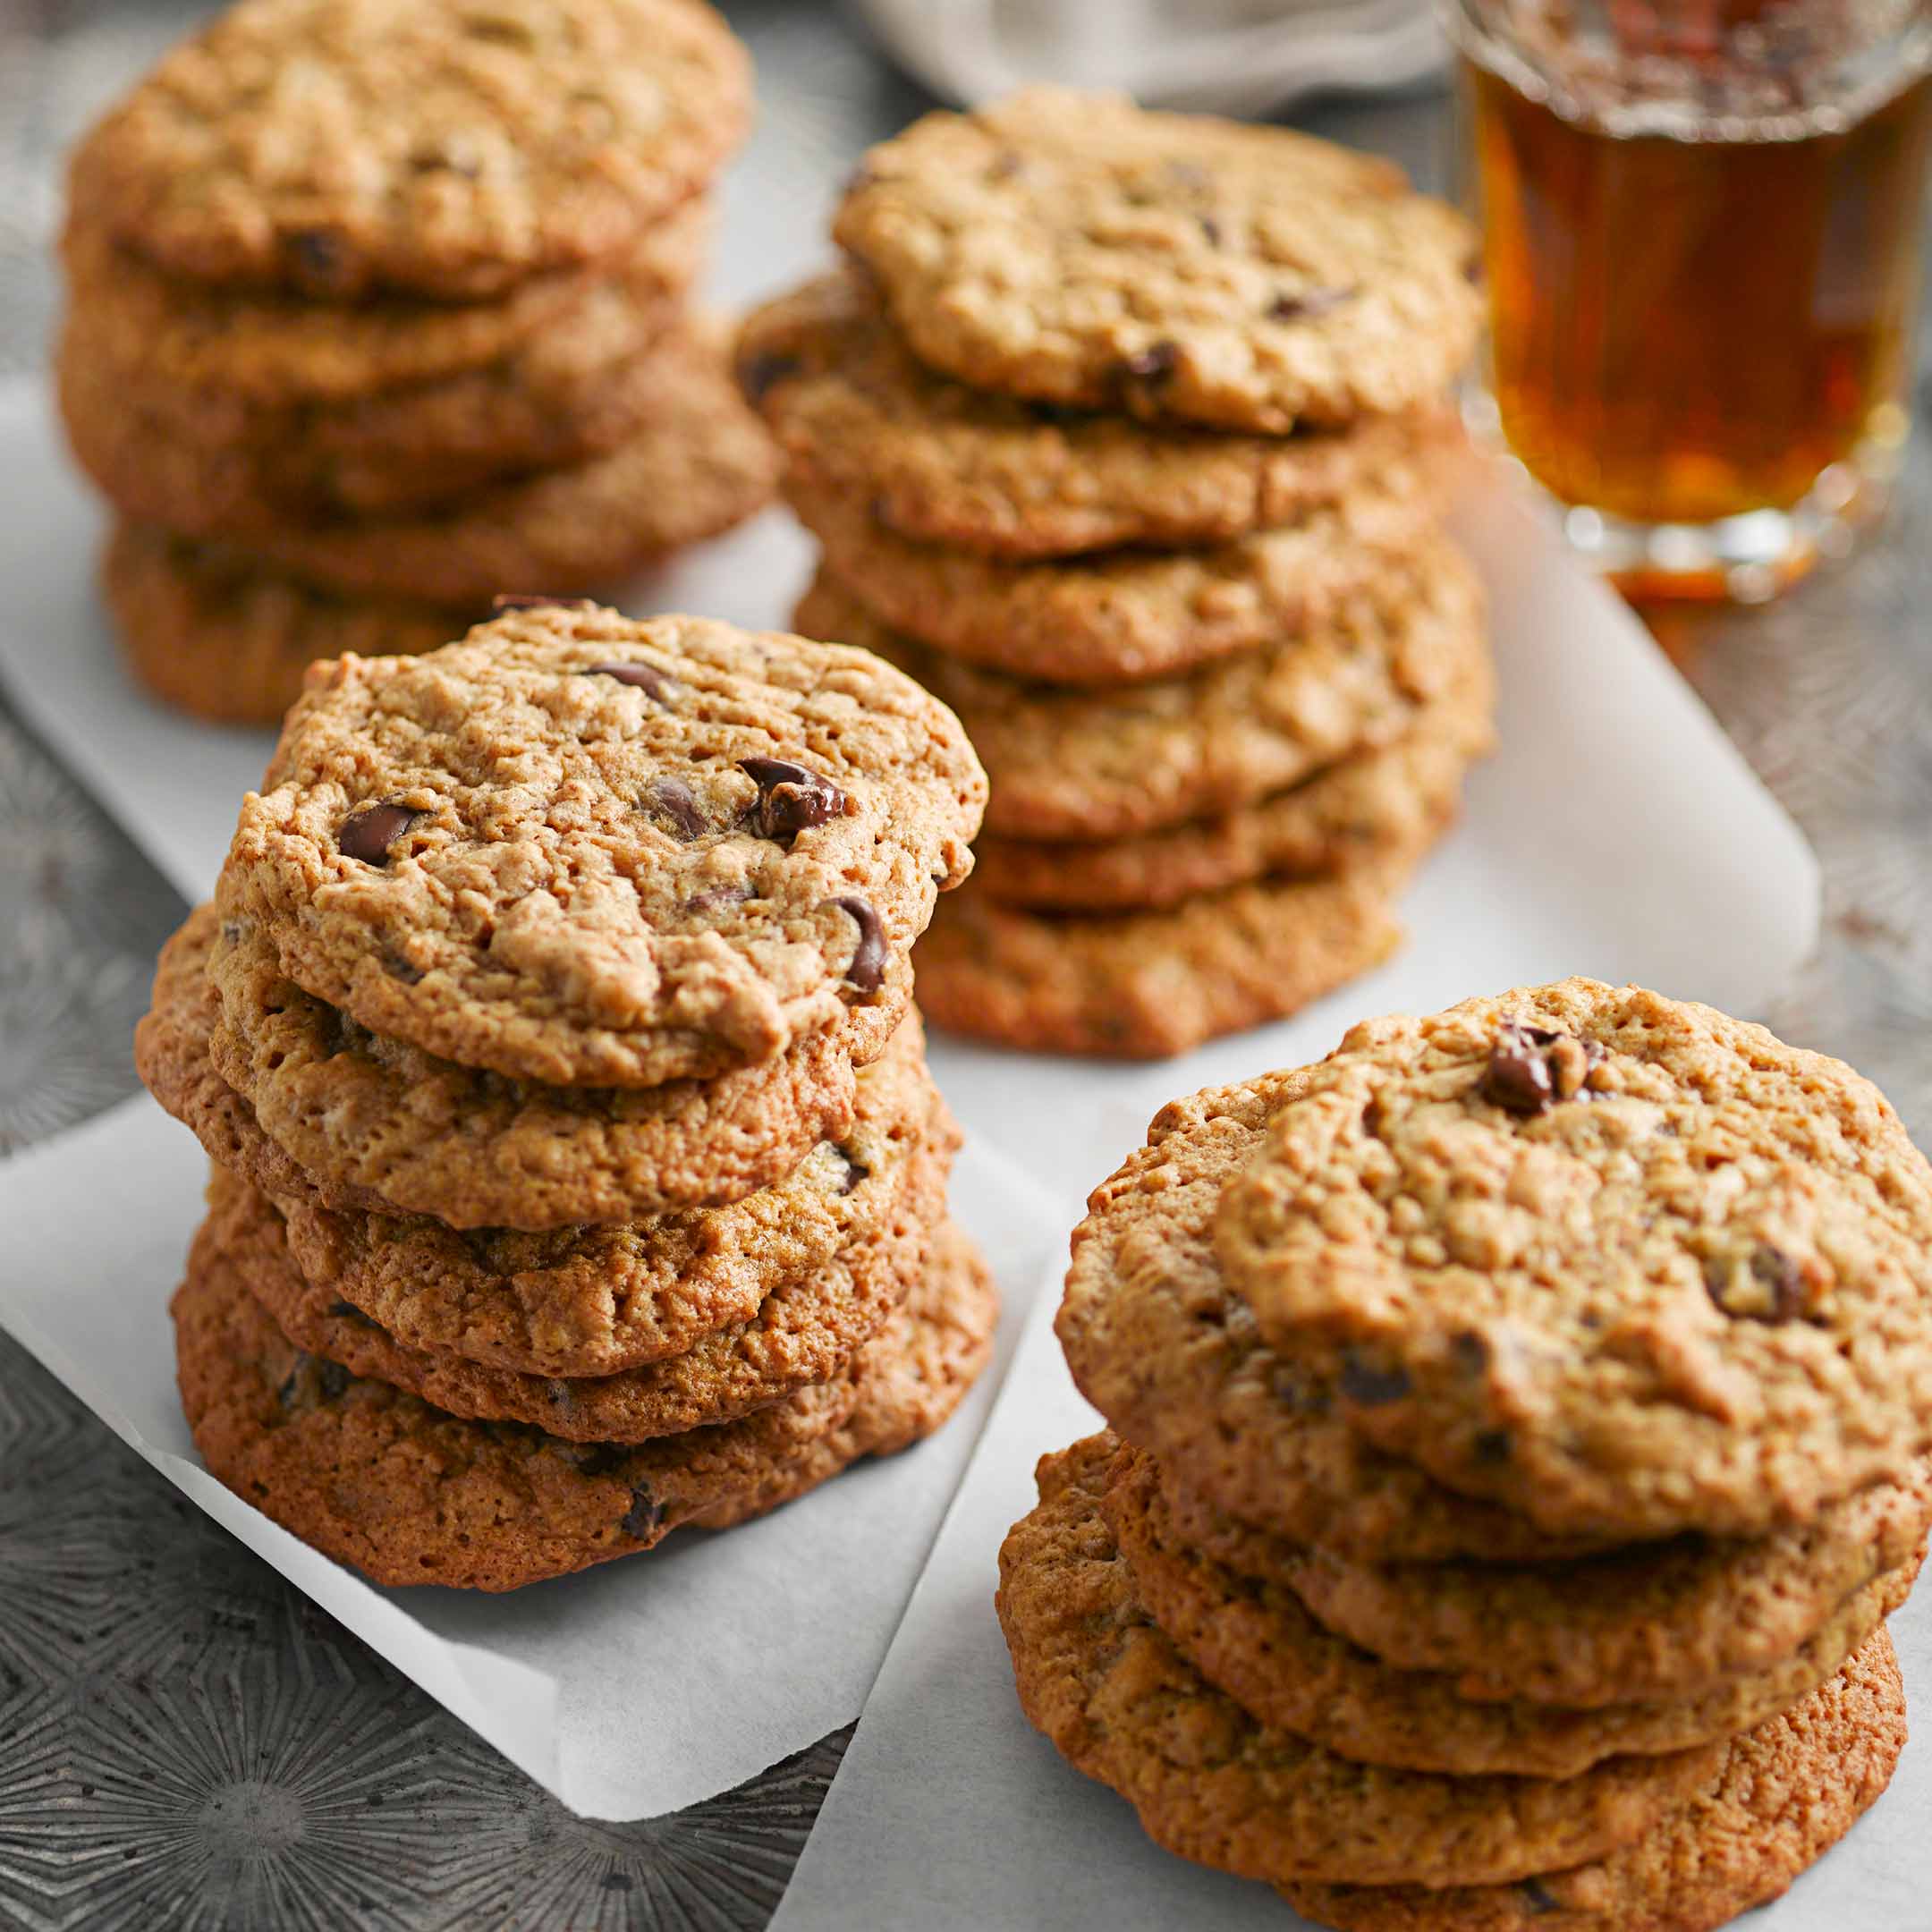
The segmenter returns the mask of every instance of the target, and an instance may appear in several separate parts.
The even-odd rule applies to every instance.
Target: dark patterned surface
[[[506,1927],[566,1932],[735,1932],[768,1918],[843,1750],[842,1732],[735,1792],[673,1818],[623,1827],[575,1820],[181,1497],[0,1335],[0,1928],[138,1930]],[[1818,961],[1771,1019],[1786,1036],[1846,1055],[1881,1080],[1921,1135],[1932,1130],[1932,454],[1920,445],[1889,530],[1857,559],[1767,611],[1665,627],[1690,676],[1812,837],[1827,869],[1827,934]],[[174,894],[0,708],[0,1150],[29,1143],[86,1117],[133,1086],[126,1044],[157,945],[182,910]],[[53,298],[46,253],[58,207],[53,157],[95,105],[197,12],[173,0],[0,0],[0,369],[38,364]],[[768,77],[763,140],[796,157],[798,218],[820,219],[826,189],[864,140],[903,120],[918,101],[818,8],[767,3],[733,8]],[[1327,112],[1316,123],[1438,174],[1440,105],[1427,101]]]

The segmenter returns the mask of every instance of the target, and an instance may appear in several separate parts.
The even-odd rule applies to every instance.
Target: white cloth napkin
[[[1318,89],[1381,89],[1411,83],[1438,67],[1445,47],[1428,0],[857,0],[858,9],[898,62],[936,92],[955,101],[979,102],[1033,81],[1125,89],[1149,106],[1256,115]]]

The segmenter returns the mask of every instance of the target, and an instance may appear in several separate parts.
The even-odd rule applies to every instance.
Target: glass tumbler
[[[1569,539],[1634,595],[1759,599],[1773,595],[1822,555],[1841,555],[1883,500],[1909,432],[1932,88],[1932,5],[1909,0],[1440,0],[1459,60],[1459,134],[1465,193],[1480,225],[1490,311],[1485,381],[1470,411],[1558,504]]]

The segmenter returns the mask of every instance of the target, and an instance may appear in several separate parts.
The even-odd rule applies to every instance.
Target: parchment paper
[[[202,1471],[177,1402],[167,1308],[199,1212],[208,1165],[191,1135],[143,1097],[0,1165],[0,1322],[177,1487],[574,1810],[594,1818],[631,1820],[681,1808],[735,1784],[855,1717],[976,1437],[1033,1289],[1059,1266],[1062,1228],[1027,1179],[977,1143],[963,1150],[953,1181],[953,1210],[986,1249],[1009,1303],[1001,1358],[943,1432],[902,1456],[860,1466],[773,1516],[724,1534],[679,1533],[658,1550],[498,1597],[438,1589],[378,1589],[301,1544]]]
[[[1033,1506],[1035,1460],[1100,1425],[1069,1378],[1050,1325],[1056,1294],[1037,1301],[1018,1356],[775,1921],[772,1932],[847,1932],[855,1925],[983,1932],[1167,1932],[1210,1926],[1223,1932],[1285,1932],[1304,1923],[1269,1888],[1204,1870],[1155,1847],[1123,1800],[1072,1771],[1021,1716],[992,1603],[998,1546],[1010,1524]],[[1889,1792],[1846,1840],[1777,1903],[1748,1919],[1753,1932],[1922,1932],[1932,1924],[1927,1831],[1932,1825],[1932,1740],[1921,1734],[1911,1743]],[[1911,1691],[1932,1684],[1932,1590],[1921,1589],[1891,1624]]]

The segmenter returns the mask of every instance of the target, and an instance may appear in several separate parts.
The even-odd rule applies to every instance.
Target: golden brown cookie
[[[233,547],[199,544],[148,526],[119,521],[105,547],[100,566],[103,590],[128,663],[140,682],[162,700],[213,723],[274,726],[297,698],[309,664],[350,652],[390,655],[430,650],[461,635],[483,611],[462,614],[402,601],[331,595],[265,568]]]
[[[1411,847],[1335,877],[1261,879],[1189,898],[1160,911],[1102,913],[1047,912],[1000,904],[970,888],[939,909],[914,955],[921,1001],[934,1025],[978,1038],[1030,1050],[1127,1059],[1159,1058],[1182,1053],[1211,1038],[1286,1017],[1383,962],[1403,939],[1392,903],[1420,854]]]
[[[1038,1507],[1011,1530],[1001,1550],[997,1605],[1025,1714],[1076,1768],[1116,1790],[1133,1805],[1148,1835],[1172,1852],[1219,1869],[1281,1885],[1296,1880],[1436,1885],[1506,1883],[1599,1857],[1640,1836],[1706,1784],[1724,1755],[1720,1744],[1662,1757],[1612,1758],[1567,1780],[1444,1775],[1360,1765],[1288,1733],[1267,1729],[1200,1677],[1148,1615],[1099,1508],[1115,1438],[1103,1434],[1040,1462]]]
[[[170,53],[93,126],[72,157],[68,184],[73,214],[178,275],[290,288],[337,302],[383,288],[469,301],[500,294],[526,276],[610,258],[705,182],[741,137],[750,109],[750,61],[716,14],[696,0],[555,0],[484,12],[456,0],[242,0]]]
[[[1491,679],[1482,593],[1474,573],[1446,541],[1430,536],[1384,571],[1370,588],[1315,628],[1175,677],[1106,690],[1076,690],[1021,681],[927,648],[883,624],[823,569],[793,614],[799,631],[865,648],[902,667],[959,715],[995,782],[986,828],[1003,840],[1100,841],[1138,836],[1253,806],[1352,754],[1387,746],[1416,732],[1430,708]]]
[[[651,1547],[680,1526],[724,1528],[790,1501],[865,1455],[891,1453],[939,1428],[986,1364],[996,1317],[997,1295],[971,1244],[948,1225],[933,1267],[891,1326],[840,1377],[738,1421],[633,1445],[570,1444],[521,1424],[465,1421],[292,1345],[251,1292],[244,1270],[204,1226],[173,1305],[182,1399],[199,1453],[218,1479],[308,1543],[384,1584],[435,1583],[500,1591]]]
[[[1762,1028],[1637,988],[1575,979],[1355,1027],[1272,1123],[1265,1149],[1230,1190],[1216,1217],[1219,1254],[1270,1338],[1334,1360],[1352,1426],[1455,1487],[1505,1504],[1547,1530],[1658,1537],[1691,1530],[1740,1536],[1812,1521],[1865,1486],[1899,1478],[1932,1445],[1932,1171],[1879,1091],[1843,1063],[1784,1045]]]
[[[1328,1630],[1311,1614],[1291,1586],[1292,1562],[1255,1575],[1227,1560],[1261,1541],[1223,1527],[1216,1543],[1194,1539],[1199,1512],[1185,1516],[1168,1506],[1157,1464],[1143,1453],[1123,1447],[1115,1456],[1103,1504],[1106,1521],[1132,1570],[1136,1592],[1163,1631],[1205,1678],[1269,1727],[1291,1732],[1359,1761],[1455,1775],[1504,1773],[1563,1778],[1614,1755],[1665,1753],[1728,1737],[1775,1716],[1831,1676],[1906,1597],[1919,1567],[1920,1553],[1852,1594],[1789,1658],[1647,1700],[1636,1695],[1586,1708],[1523,1699],[1476,1700],[1462,1696],[1452,1674],[1400,1668]]]
[[[1427,540],[1438,508],[1428,465],[1416,462],[1385,466],[1363,489],[1335,505],[1312,508],[1296,521],[1195,552],[1106,551],[1079,558],[1013,562],[904,538],[878,523],[860,494],[784,483],[785,498],[823,547],[827,569],[886,623],[935,649],[1013,677],[1079,687],[1105,687],[1172,677],[1199,666],[1269,647],[1326,623],[1392,571],[1391,558]]]
[[[1886,1787],[1906,1740],[1905,1697],[1891,1640],[1882,1629],[1833,1677],[1786,1711],[1733,1740],[1721,1767],[1691,1800],[1642,1838],[1597,1862],[1503,1886],[1444,1889],[1288,1885],[1283,1894],[1298,1911],[1340,1932],[1707,1932],[1774,1900],[1845,1834]]]
[[[1124,96],[1036,87],[965,114],[931,114],[868,153],[835,219],[834,235],[878,277],[890,314],[921,360],[976,386],[1054,402],[1268,433],[1399,410],[1439,395],[1474,349],[1481,302],[1468,276],[1476,239],[1454,210],[1411,192],[1394,165],[1281,129],[1140,110]]]
[[[887,322],[868,280],[848,267],[765,305],[741,325],[735,356],[740,384],[771,428],[802,491],[833,490],[866,500],[878,522],[906,538],[1017,559],[1071,555],[1131,545],[1166,547],[1221,544],[1349,499],[1385,470],[1452,439],[1448,417],[1432,411],[1364,419],[1343,432],[1278,436],[1248,436],[1055,408],[966,386],[919,364]]]

